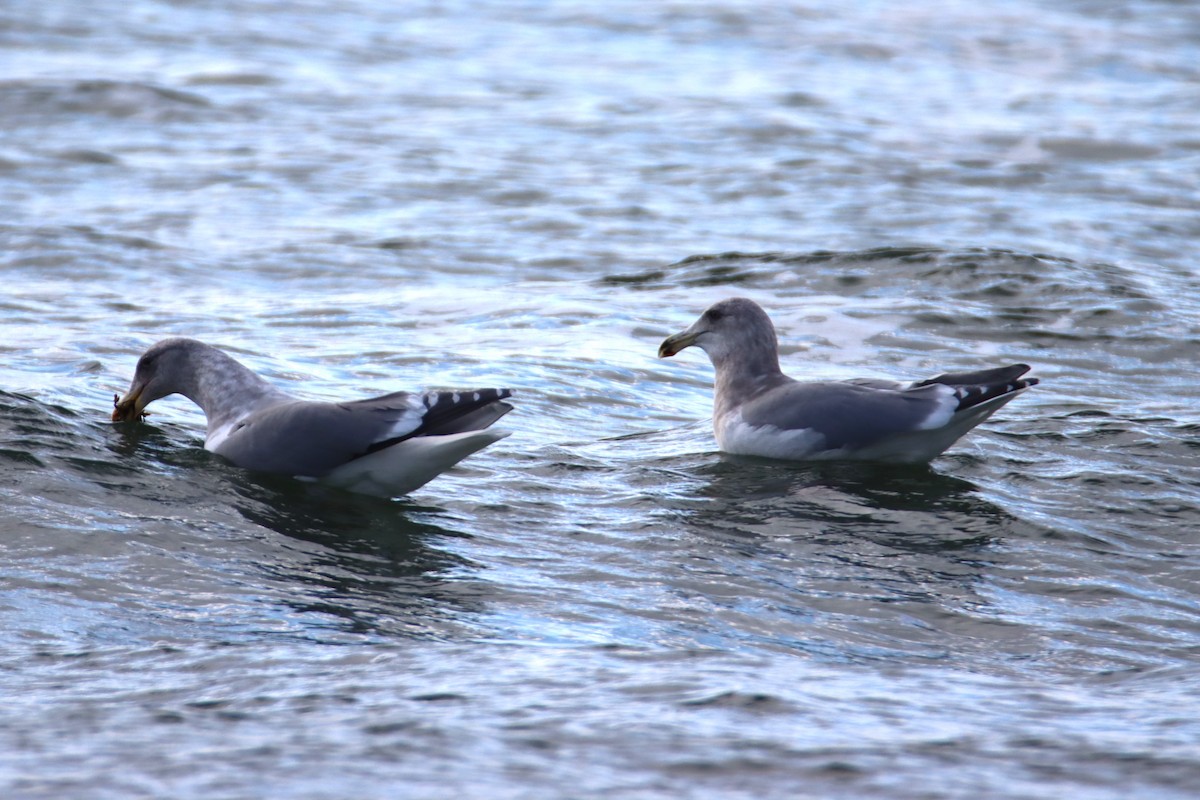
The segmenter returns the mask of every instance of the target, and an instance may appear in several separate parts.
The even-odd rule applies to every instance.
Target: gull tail
[[[993,399],[1015,394],[1039,383],[1039,378],[1020,378],[1032,368],[1025,364],[1015,364],[1006,367],[967,373],[949,373],[912,384],[912,389],[935,384],[945,385],[954,389],[958,403],[956,414],[966,411],[976,406],[987,404],[992,412],[1005,403],[990,403]]]

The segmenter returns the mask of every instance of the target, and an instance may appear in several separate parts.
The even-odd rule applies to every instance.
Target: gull
[[[730,298],[710,306],[689,329],[664,339],[657,355],[668,358],[693,345],[705,350],[715,369],[713,429],[720,448],[727,453],[793,460],[866,460],[902,463],[922,463],[931,460],[1017,395],[1038,383],[1038,378],[1020,378],[1031,368],[1023,363],[975,372],[949,373],[909,383],[878,379],[857,379],[842,381],[798,381],[783,374],[779,367],[777,338],[773,324],[762,308],[748,298]]]
[[[139,358],[129,390],[114,401],[113,422],[141,419],[150,402],[178,392],[202,408],[208,424],[204,448],[239,466],[254,471],[288,474],[307,480],[317,480],[356,492],[386,497],[404,495],[422,486],[469,455],[509,435],[509,431],[488,428],[513,408],[504,400],[513,394],[507,389],[481,389],[459,392],[397,392],[373,398],[339,402],[304,401],[280,390],[219,349],[191,338],[168,338],[153,345]]]

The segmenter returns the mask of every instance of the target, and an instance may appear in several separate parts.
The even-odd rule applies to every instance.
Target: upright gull
[[[798,460],[852,459],[910,463],[928,462],[1024,390],[1038,383],[1038,378],[1020,378],[1031,368],[1022,364],[974,372],[948,374],[910,383],[871,379],[823,382],[799,382],[783,374],[779,367],[777,337],[772,323],[761,307],[747,298],[731,298],[710,306],[691,327],[662,341],[658,357],[669,357],[694,344],[707,353],[715,369],[714,432],[721,449],[729,453]]]
[[[513,408],[504,400],[512,395],[509,389],[480,389],[461,392],[396,393],[348,402],[315,402],[301,400],[279,390],[222,351],[195,339],[169,338],[155,344],[140,357],[129,391],[115,403],[112,421],[138,420],[152,401],[178,392],[200,406],[208,420],[205,448],[247,469],[314,479],[365,494],[395,497],[415,490],[471,454],[509,435],[508,431],[487,428]]]

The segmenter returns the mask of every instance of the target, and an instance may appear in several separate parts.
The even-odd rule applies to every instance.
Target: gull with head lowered
[[[658,357],[669,357],[694,344],[707,353],[715,369],[713,428],[720,448],[728,453],[794,460],[848,459],[921,464],[931,460],[1017,395],[1038,383],[1038,378],[1020,378],[1031,368],[1024,364],[966,373],[949,373],[909,383],[875,379],[817,382],[799,382],[783,374],[779,367],[777,338],[773,324],[761,307],[747,298],[730,298],[710,306],[691,327],[662,341]]]
[[[193,339],[173,338],[158,342],[140,357],[129,391],[115,402],[112,421],[140,420],[150,402],[178,392],[200,406],[208,420],[205,448],[247,469],[320,481],[361,493],[389,497],[412,492],[473,453],[509,435],[508,431],[488,427],[513,409],[505,400],[513,394],[507,389],[479,389],[461,392],[394,393],[378,397],[344,402],[317,402],[300,400],[275,387],[219,349]]]

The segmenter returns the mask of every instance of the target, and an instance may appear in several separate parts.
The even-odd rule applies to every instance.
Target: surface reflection
[[[891,465],[845,462],[793,464],[724,454],[698,470],[696,476],[704,481],[699,494],[711,501],[696,508],[690,518],[697,525],[727,528],[731,522],[744,530],[768,537],[837,536],[839,531],[916,552],[979,548],[987,545],[1018,519],[980,496],[975,483],[939,473],[927,466]]]
[[[221,554],[223,559],[248,558],[246,548],[252,547],[253,569],[269,597],[293,611],[318,613],[345,632],[434,637],[455,635],[464,623],[464,616],[480,609],[485,588],[471,577],[476,565],[454,552],[454,543],[466,535],[454,528],[448,513],[407,500],[391,501],[350,493],[284,476],[254,473],[237,467],[202,449],[191,434],[145,423],[114,425],[105,445],[122,468],[98,479],[119,494],[124,511],[150,520],[170,515],[194,528],[197,523],[231,529],[241,545],[237,552]]]
[[[665,487],[664,515],[688,538],[672,571],[671,583],[695,605],[698,595],[711,609],[705,617],[747,620],[741,626],[754,644],[807,652],[821,658],[860,660],[946,658],[950,632],[970,634],[965,641],[991,642],[1023,655],[1031,643],[997,632],[990,585],[1011,559],[1002,540],[1036,536],[1035,528],[983,497],[974,483],[924,467],[845,463],[797,464],[712,454],[668,460],[674,485]]]
[[[447,527],[439,509],[420,506],[410,501],[390,501],[352,494],[283,477],[257,475],[232,487],[233,508],[249,522],[291,539],[278,560],[260,565],[271,576],[304,585],[304,590],[286,601],[296,609],[331,614],[343,619],[352,630],[432,636],[448,635],[463,621],[461,615],[481,609],[485,588],[470,576],[476,565],[447,547],[455,539],[466,535]]]

